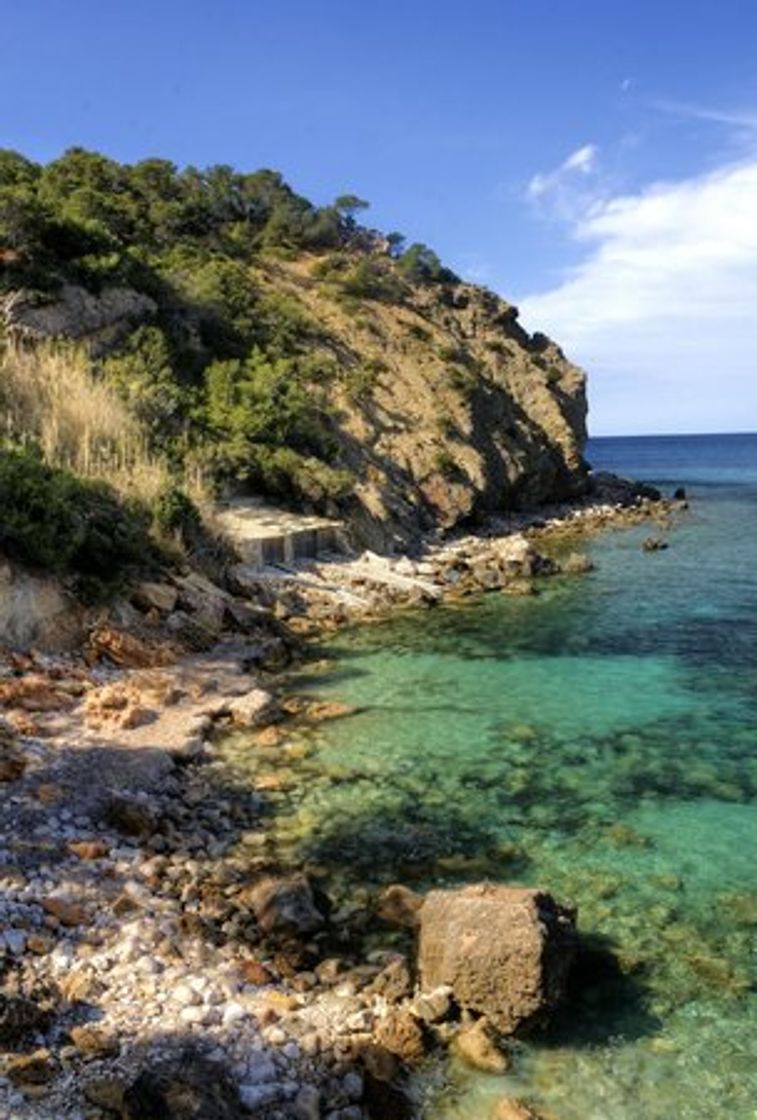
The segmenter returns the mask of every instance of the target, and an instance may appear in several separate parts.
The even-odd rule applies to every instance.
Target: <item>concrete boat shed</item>
[[[299,560],[348,551],[348,538],[343,522],[318,516],[303,515],[276,507],[256,498],[231,499],[217,509],[216,518],[221,530],[231,543],[243,563],[255,569],[278,565],[289,566]]]

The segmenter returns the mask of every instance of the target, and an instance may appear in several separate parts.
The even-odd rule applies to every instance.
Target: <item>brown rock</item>
[[[422,1061],[426,1053],[426,1037],[422,1026],[410,1012],[402,1009],[394,1009],[376,1023],[374,1033],[377,1044],[408,1064],[413,1065]]]
[[[72,1003],[83,1001],[94,995],[100,988],[90,975],[82,969],[75,969],[66,973],[59,982],[60,992],[66,1000]]]
[[[548,894],[532,889],[479,884],[456,890],[432,891],[426,896],[420,915],[419,969],[424,990],[449,985],[460,1007],[485,1015],[503,1035],[525,1030],[542,1023],[561,997],[566,976],[575,954],[575,913],[559,906]]]
[[[306,714],[309,722],[322,722],[331,720],[344,718],[354,714],[356,710],[353,706],[345,703],[333,701],[316,701],[307,706]]]
[[[37,787],[36,792],[37,799],[46,805],[52,805],[57,803],[63,798],[63,792],[58,785],[51,783],[44,783]]]
[[[389,924],[410,929],[418,928],[420,920],[420,910],[423,903],[423,897],[401,884],[393,884],[386,888],[380,896],[376,909],[377,916]]]
[[[86,650],[88,657],[92,660],[106,659],[121,668],[151,668],[172,663],[176,658],[176,648],[165,642],[149,641],[112,626],[103,626],[94,630],[89,637]]]
[[[70,1028],[69,1035],[73,1044],[81,1054],[89,1058],[103,1057],[116,1053],[118,1049],[116,1042],[102,1030],[92,1025],[83,1025]]]
[[[14,1085],[22,1086],[46,1084],[55,1077],[56,1067],[50,1051],[46,1049],[40,1049],[30,1054],[12,1057],[6,1064],[6,1075]]]
[[[35,933],[28,936],[26,946],[28,951],[40,956],[45,954],[51,950],[55,944],[55,940],[51,935]]]
[[[511,1063],[509,1054],[499,1045],[497,1035],[485,1018],[481,1018],[471,1025],[460,1030],[454,1040],[453,1049],[462,1059],[474,1068],[486,1073],[503,1074],[509,1069]]]
[[[178,597],[178,590],[169,584],[150,582],[143,582],[136,587],[132,595],[132,602],[140,609],[144,611],[156,610],[161,613],[169,613],[174,610]]]
[[[121,727],[128,730],[144,726],[155,721],[158,717],[158,713],[154,710],[141,705],[129,706],[118,723]]]
[[[504,1097],[495,1102],[491,1114],[491,1120],[541,1120],[539,1114],[535,1112],[521,1101],[515,1098]]]
[[[109,852],[109,846],[105,841],[99,840],[92,841],[75,841],[69,842],[68,847],[69,852],[81,860],[88,861],[106,857]]]
[[[74,697],[57,682],[53,681],[50,677],[41,673],[28,673],[21,677],[0,681],[0,703],[8,708],[19,708],[27,712],[51,712],[72,707],[75,702]]]
[[[123,891],[113,902],[111,908],[113,914],[118,917],[124,917],[140,910],[140,904],[132,896]]]
[[[313,932],[323,926],[325,920],[324,915],[317,906],[311,885],[306,876],[297,874],[285,877],[267,877],[250,888],[240,896],[252,910],[262,931],[267,934],[277,933],[306,934]]]
[[[11,747],[0,744],[0,782],[8,782],[15,781],[23,775],[26,769],[27,764],[25,759],[20,752]]]
[[[594,564],[589,557],[584,554],[575,552],[571,552],[568,556],[561,560],[559,566],[561,571],[567,574],[582,574],[590,572],[594,569]]]
[[[274,697],[263,689],[253,689],[249,693],[231,700],[228,705],[228,711],[234,723],[244,727],[253,728],[270,723],[280,716],[280,709]]]
[[[282,741],[286,735],[283,729],[274,725],[266,727],[255,735],[255,740],[256,744],[262,747],[277,747]]]
[[[240,969],[246,981],[251,984],[257,986],[263,986],[274,982],[274,976],[266,966],[261,962],[254,960],[243,960],[240,964]]]
[[[88,920],[89,916],[87,909],[79,903],[56,897],[52,897],[42,900],[42,907],[48,915],[57,920],[61,925],[72,928],[83,924]]]
[[[411,994],[413,986],[412,978],[405,957],[398,957],[386,966],[365,989],[367,995],[380,995],[389,1003],[397,1003]]]

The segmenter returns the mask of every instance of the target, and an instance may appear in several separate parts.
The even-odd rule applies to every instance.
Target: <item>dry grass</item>
[[[18,443],[35,442],[50,465],[67,469],[83,477],[107,481],[122,497],[138,499],[150,504],[171,481],[166,466],[149,452],[146,440],[137,422],[114,391],[93,376],[86,350],[68,345],[45,344],[33,347],[7,346],[0,357],[0,434]]]

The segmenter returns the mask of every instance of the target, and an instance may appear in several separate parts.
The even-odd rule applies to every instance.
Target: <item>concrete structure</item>
[[[259,499],[245,498],[231,500],[217,510],[217,520],[224,534],[231,543],[244,564],[253,568],[262,568],[273,565],[289,566],[301,559],[312,558],[329,553],[342,553],[348,550],[347,534],[342,522],[322,517],[299,514],[272,506]]]

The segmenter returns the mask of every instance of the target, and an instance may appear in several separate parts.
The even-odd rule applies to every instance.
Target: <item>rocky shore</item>
[[[534,594],[543,576],[581,573],[591,568],[579,545],[588,531],[649,521],[663,534],[675,507],[635,492],[613,492],[609,484],[591,503],[490,523],[477,534],[429,545],[418,557],[385,558],[372,554],[303,562],[285,571],[232,565],[221,582],[189,571],[143,583],[89,627],[85,643],[74,653],[4,653],[0,667],[0,1116],[21,1120],[149,1120],[223,1120],[234,1117],[346,1120],[416,1117],[424,1105],[410,1071],[449,1046],[477,1068],[503,1073],[511,1061],[511,1038],[542,1020],[559,998],[575,945],[574,915],[540,892],[483,885],[418,897],[401,885],[343,898],[322,873],[278,866],[264,846],[269,799],[225,758],[218,745],[233,728],[249,734],[251,750],[286,742],[296,768],[296,731],[347,712],[290,693],[285,670],[300,657],[302,637],[337,626],[380,618],[399,608],[428,607],[477,592]],[[524,1120],[535,1115],[525,1103],[504,1097],[496,1106],[496,1120]],[[481,952],[460,948],[471,929],[487,933]]]

